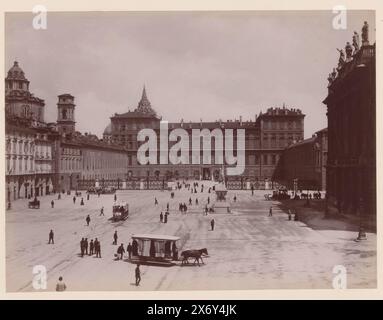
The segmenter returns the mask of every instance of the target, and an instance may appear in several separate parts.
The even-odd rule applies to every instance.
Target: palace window
[[[271,138],[271,147],[275,148],[276,146],[276,137],[274,134]]]
[[[263,163],[264,165],[268,165],[268,155],[266,154],[264,155],[263,156]]]
[[[264,135],[263,138],[263,147],[266,148],[269,146],[268,141],[268,137],[265,133]]]
[[[276,155],[271,155],[271,163],[272,165],[276,165]]]

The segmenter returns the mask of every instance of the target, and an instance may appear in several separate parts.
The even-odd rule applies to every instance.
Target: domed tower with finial
[[[58,101],[57,105],[58,109],[57,128],[60,134],[69,134],[75,132],[75,117],[74,113],[75,109],[74,98],[71,94],[63,94],[58,96]]]
[[[20,67],[18,62],[15,60],[13,66],[9,70],[6,78],[5,79],[5,98],[6,116],[11,116],[33,120],[39,123],[44,123],[44,108],[45,104],[43,99],[38,98],[29,92],[29,81],[25,76],[24,72]]]
[[[15,60],[13,65],[9,70],[7,76],[5,80],[6,86],[5,85],[6,94],[13,90],[25,91],[28,92],[29,90],[29,82],[26,78],[24,72],[19,66],[18,62],[16,61]]]

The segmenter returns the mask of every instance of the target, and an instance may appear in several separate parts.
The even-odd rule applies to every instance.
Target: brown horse
[[[182,259],[182,266],[185,262],[188,263],[188,258],[195,258],[194,263],[194,265],[197,261],[198,265],[199,266],[200,266],[199,261],[200,259],[203,264],[204,264],[202,257],[203,253],[204,255],[208,255],[208,252],[206,248],[202,248],[204,249],[196,250],[188,250],[184,251],[181,253]]]

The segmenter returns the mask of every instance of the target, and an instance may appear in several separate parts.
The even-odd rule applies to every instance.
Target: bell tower
[[[75,109],[74,98],[71,94],[63,94],[58,96],[58,104],[57,102],[58,111],[57,126],[59,134],[67,134],[75,132],[75,120],[74,113]]]

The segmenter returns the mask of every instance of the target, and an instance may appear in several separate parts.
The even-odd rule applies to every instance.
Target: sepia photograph
[[[376,66],[376,15],[374,10],[349,10],[341,6],[327,10],[165,11],[50,11],[41,4],[29,11],[4,13],[4,135],[5,289],[7,293],[50,292],[183,291],[295,289],[377,289],[377,284]]]

